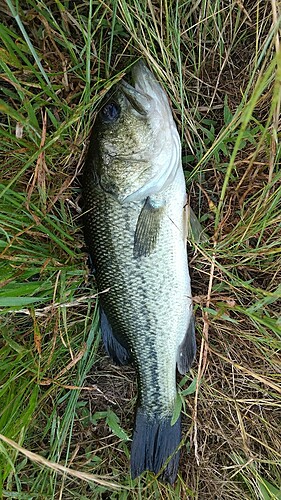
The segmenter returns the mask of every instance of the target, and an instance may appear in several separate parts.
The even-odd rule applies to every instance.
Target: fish
[[[196,354],[195,329],[186,243],[186,189],[181,157],[181,144],[167,95],[154,75],[143,62],[139,60],[132,69],[132,85],[123,80],[115,86],[102,104],[93,126],[83,173],[82,192],[84,207],[84,231],[86,244],[93,263],[96,282],[99,293],[100,325],[104,347],[109,356],[119,365],[132,363],[136,370],[138,386],[138,394],[131,450],[131,475],[133,480],[147,470],[159,475],[162,481],[173,484],[177,476],[179,461],[179,447],[181,440],[181,417],[172,423],[177,398],[176,369],[181,374],[188,372]]]

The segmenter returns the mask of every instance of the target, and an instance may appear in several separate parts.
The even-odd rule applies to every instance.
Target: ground
[[[231,2],[147,2],[115,0],[102,2],[26,2],[18,6],[9,0],[0,7],[2,21],[0,55],[2,83],[0,89],[2,164],[0,175],[0,302],[1,324],[0,448],[1,492],[3,498],[33,499],[120,498],[280,499],[281,404],[280,399],[280,267],[280,79],[280,7],[274,0],[264,5],[257,1]],[[205,237],[189,236],[188,248],[196,322],[198,355],[189,375],[177,378],[183,406],[183,437],[179,475],[174,487],[162,484],[150,473],[132,482],[129,473],[129,453],[137,391],[134,368],[113,366],[100,344],[95,283],[90,275],[81,219],[81,174],[96,109],[105,93],[124,76],[129,80],[130,66],[142,56],[167,91],[182,140],[189,202],[204,229]]]

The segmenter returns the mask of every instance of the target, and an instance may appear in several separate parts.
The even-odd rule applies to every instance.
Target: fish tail
[[[144,471],[148,470],[158,474],[166,463],[166,466],[159,478],[163,481],[172,484],[175,482],[177,474],[179,461],[179,451],[176,451],[181,441],[181,418],[179,418],[175,424],[171,426],[171,417],[150,416],[141,408],[137,408],[133,438],[131,449],[131,474],[133,479],[140,475]]]

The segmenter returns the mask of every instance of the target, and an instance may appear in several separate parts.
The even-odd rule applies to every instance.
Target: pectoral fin
[[[165,201],[154,200],[148,196],[138,218],[134,238],[134,257],[146,256],[150,255],[153,251],[155,249],[158,238],[165,205]]]

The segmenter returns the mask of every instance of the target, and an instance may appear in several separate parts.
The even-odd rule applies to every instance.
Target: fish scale
[[[176,386],[176,365],[182,373],[188,369],[195,355],[195,345],[192,312],[192,302],[186,250],[184,207],[186,200],[185,183],[181,164],[177,162],[168,184],[165,175],[159,177],[159,166],[153,171],[153,157],[157,163],[155,136],[157,131],[153,126],[152,91],[148,97],[126,84],[125,88],[117,91],[109,108],[103,108],[94,127],[84,171],[83,194],[85,208],[84,221],[85,238],[94,263],[96,280],[99,292],[102,317],[103,340],[107,351],[120,365],[131,360],[136,368],[138,381],[138,402],[131,455],[131,469],[133,478],[146,469],[158,473],[170,455],[174,456],[163,471],[163,479],[171,483],[175,480],[178,464],[178,455],[175,451],[180,441],[180,418],[175,425],[171,425],[177,395]],[[166,121],[170,110],[164,93],[157,81],[145,66],[138,66],[138,91],[144,75],[153,92],[158,92],[158,102],[162,98]],[[159,158],[166,145],[159,135]],[[171,138],[171,148],[178,147],[179,142],[176,136]],[[177,134],[173,121],[169,117],[172,136]],[[152,188],[150,178],[154,176],[157,187]],[[172,152],[170,161],[181,156]],[[149,196],[143,195],[147,184]],[[138,115],[142,105],[144,109],[142,116]],[[159,181],[164,183],[162,190],[158,187]],[[164,122],[159,128],[164,132]],[[113,124],[110,115],[114,112]],[[133,133],[125,134],[133,128]]]
[[[89,246],[96,265],[96,278],[99,291],[109,290],[100,296],[102,305],[109,319],[114,332],[120,338],[124,338],[132,351],[135,362],[140,368],[140,398],[147,408],[151,405],[153,413],[156,406],[163,412],[171,416],[176,395],[175,375],[175,353],[186,332],[184,328],[179,339],[178,317],[177,310],[183,310],[190,292],[187,287],[186,276],[182,272],[179,280],[177,256],[187,260],[183,235],[177,227],[177,221],[173,221],[173,214],[164,221],[160,235],[162,247],[148,259],[144,257],[137,259],[133,257],[134,233],[137,218],[141,209],[141,203],[132,203],[130,208],[125,208],[101,190],[89,185],[92,211],[87,214],[87,219],[94,239]],[[158,362],[150,365],[146,362],[149,357],[159,358]],[[177,239],[182,247],[182,252],[175,252]],[[186,325],[186,316],[181,321]],[[157,391],[152,387],[157,382]],[[163,330],[163,337],[159,334]],[[106,259],[106,255],[111,257]]]

